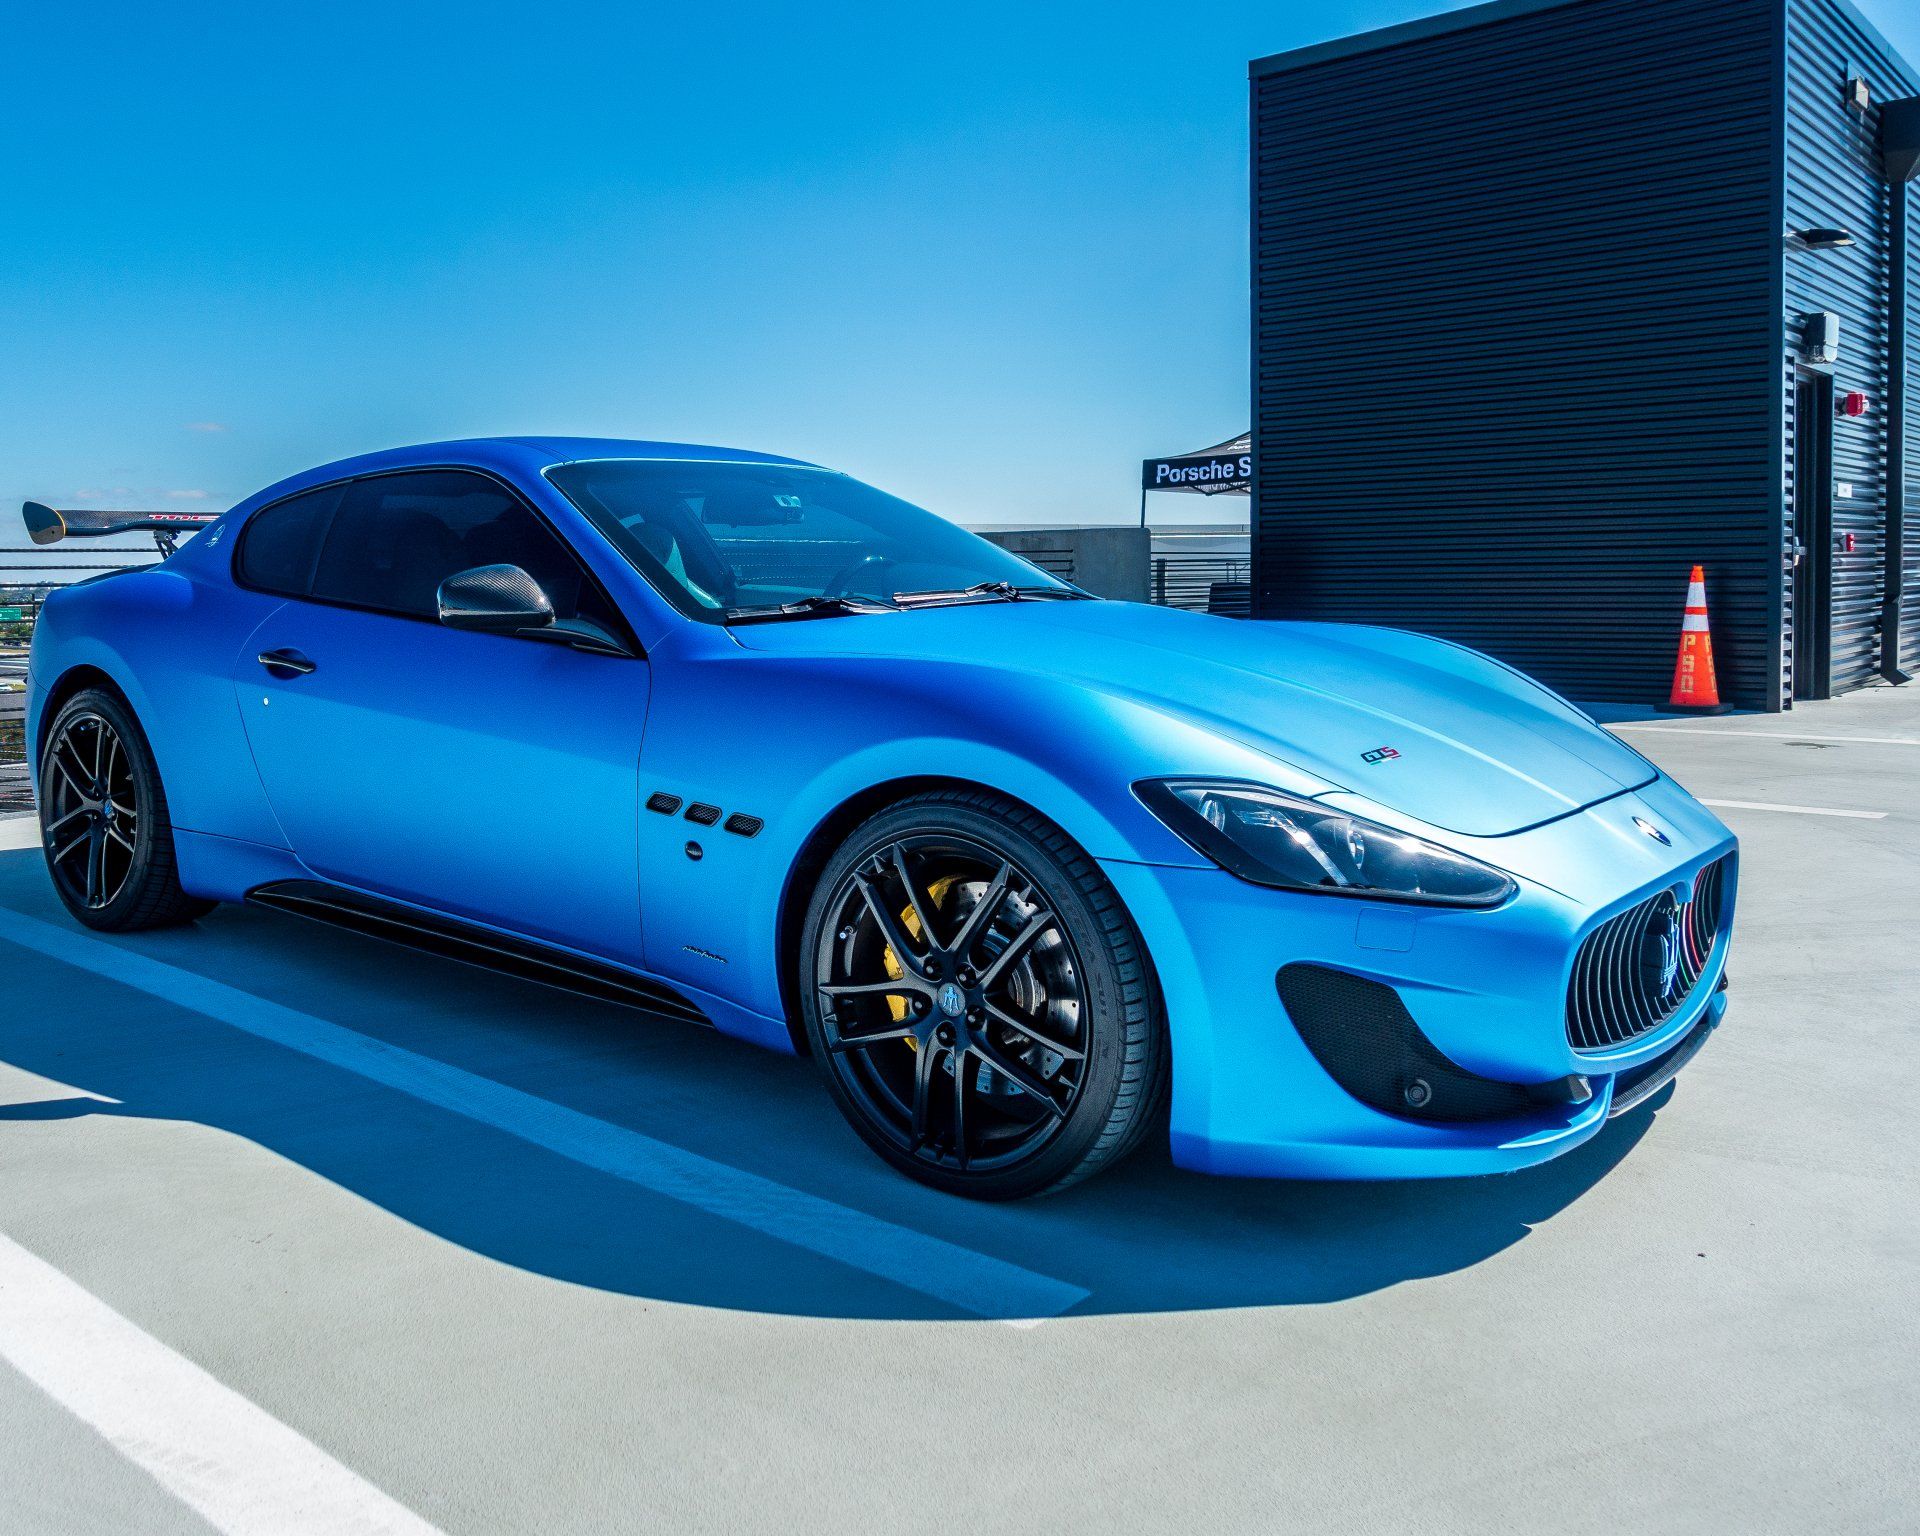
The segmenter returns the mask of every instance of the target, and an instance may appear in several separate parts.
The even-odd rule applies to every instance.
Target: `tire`
[[[85,689],[63,704],[51,725],[40,766],[40,814],[43,848],[54,886],[67,910],[84,925],[101,931],[122,932],[171,926],[203,915],[217,904],[188,894],[179,885],[172,828],[165,794],[149,745],[132,711],[119,697],[103,689]]]
[[[831,1094],[857,1133],[892,1166],[935,1188],[987,1201],[1050,1193],[1089,1176],[1131,1152],[1160,1113],[1166,1093],[1169,1054],[1157,991],[1141,940],[1100,868],[1063,831],[1026,806],[982,790],[922,794],[879,812],[853,830],[820,875],[805,919],[797,990],[808,1041]]]

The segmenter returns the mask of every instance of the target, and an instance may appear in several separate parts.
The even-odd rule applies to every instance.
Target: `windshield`
[[[792,604],[817,613],[827,599],[892,605],[895,594],[943,589],[958,599],[978,585],[1070,596],[1073,590],[1026,561],[926,511],[834,471],[797,466],[644,460],[598,460],[556,465],[548,477],[680,611],[696,619],[722,624],[738,613],[776,611]]]

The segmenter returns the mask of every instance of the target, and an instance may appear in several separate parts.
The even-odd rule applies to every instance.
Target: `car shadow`
[[[1655,704],[1641,703],[1617,703],[1582,701],[1577,706],[1602,725],[1667,723],[1672,724],[1683,723],[1688,710],[1676,710]],[[1761,711],[1729,707],[1719,712],[1728,715],[1759,715]]]
[[[1098,1178],[1049,1198],[995,1207],[942,1196],[891,1173],[860,1145],[834,1111],[808,1062],[775,1056],[712,1034],[263,912],[226,909],[191,928],[112,942],[729,1166],[761,1175],[909,1232],[925,1233],[1086,1290],[1075,1315],[1285,1305],[1339,1300],[1473,1266],[1515,1244],[1577,1200],[1634,1147],[1671,1089],[1566,1155],[1535,1169],[1488,1179],[1357,1184],[1212,1179],[1173,1168],[1161,1141]],[[244,1139],[445,1241],[535,1274],[636,1297],[777,1314],[926,1320],[963,1315],[947,1304],[712,1214],[110,980],[2,944],[12,1005],[0,1011],[0,1060],[92,1096],[0,1106],[0,1146],[25,1122],[96,1116],[189,1122]],[[0,859],[0,904],[60,924],[48,893],[12,857]],[[176,1191],[182,1209],[230,1197],[212,1181]]]

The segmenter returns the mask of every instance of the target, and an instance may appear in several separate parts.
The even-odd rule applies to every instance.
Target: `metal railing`
[[[1075,580],[1076,565],[1074,551],[1066,547],[1043,547],[1018,551],[1021,557],[1045,572],[1069,583]]]
[[[152,547],[86,549],[84,554],[108,558],[72,559],[73,549],[0,545],[0,815],[29,811],[34,808],[26,758],[24,673],[26,652],[46,596],[61,587],[105,571],[154,563],[156,556]]]
[[[1204,528],[1156,528],[1153,533],[1149,599],[1157,604],[1244,618],[1250,615],[1250,536],[1248,530],[1220,526]]]
[[[1151,601],[1160,605],[1246,617],[1250,609],[1250,562],[1245,558],[1198,553],[1154,555],[1151,576]]]
[[[13,645],[26,646],[44,600],[53,590],[107,571],[155,564],[156,556],[151,547],[91,549],[85,553],[124,558],[81,560],[47,558],[55,552],[46,547],[30,546],[0,546],[0,614],[9,609],[19,609],[20,617],[0,616],[0,655]],[[18,562],[8,557],[32,557]],[[73,552],[63,548],[57,553],[67,555]]]

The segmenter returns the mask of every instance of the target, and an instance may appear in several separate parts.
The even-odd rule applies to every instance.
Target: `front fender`
[[[642,751],[642,799],[661,791],[682,801],[673,814],[642,815],[640,834],[642,921],[647,966],[662,977],[720,996],[757,1016],[765,1026],[739,1030],[772,1045],[788,1044],[780,974],[782,913],[806,893],[792,887],[794,870],[809,842],[845,806],[884,785],[930,779],[973,783],[1028,804],[1059,825],[1098,860],[1205,867],[1205,861],[1145,810],[1130,789],[1134,780],[1158,774],[1204,772],[1273,778],[1277,764],[1153,710],[1039,676],[950,662],[904,665],[896,659],[783,657],[707,646],[700,653],[656,655],[656,687]],[[687,821],[696,803],[761,819],[761,829],[749,838]]]

